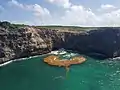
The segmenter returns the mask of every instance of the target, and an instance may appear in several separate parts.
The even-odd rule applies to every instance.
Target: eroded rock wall
[[[71,50],[73,50],[89,55],[97,55],[102,57],[111,58],[120,56],[120,28],[98,28],[97,30],[83,31],[66,31],[54,30],[42,28],[29,27],[25,27],[23,28],[19,28],[16,30],[12,31],[2,28],[0,28],[0,63],[2,63],[9,60],[19,58],[31,56],[35,55],[39,55],[43,54],[48,53],[52,50],[63,48]]]

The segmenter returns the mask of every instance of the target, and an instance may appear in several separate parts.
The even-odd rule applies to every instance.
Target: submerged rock
[[[85,58],[81,56],[72,58],[73,59],[67,60],[63,60],[59,59],[59,57],[54,55],[50,55],[52,56],[49,56],[45,58],[44,57],[44,62],[49,64],[50,65],[56,66],[63,67],[67,68],[74,64],[80,64],[86,61],[86,59]]]

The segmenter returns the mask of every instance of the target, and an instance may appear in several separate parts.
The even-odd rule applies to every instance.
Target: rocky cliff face
[[[45,37],[41,37],[43,36],[39,34],[43,33],[39,31],[41,30],[38,30],[31,27],[26,27],[28,28],[23,28],[19,29],[16,31],[8,31],[5,29],[1,28],[0,31],[1,31],[0,34],[0,62],[4,62],[8,60],[18,58],[25,57],[33,55],[42,54],[50,52],[52,48],[52,44],[50,40]]]
[[[82,53],[84,53],[91,56],[97,56],[105,58],[111,58],[120,56],[120,28],[98,28],[97,30],[93,30],[86,32],[81,33],[76,35],[71,35],[67,34],[65,37],[65,42],[63,46],[65,47],[63,48],[69,49],[76,50]]]
[[[8,30],[4,28],[0,28],[0,63],[2,63],[9,60],[18,58],[31,56],[36,55],[44,54],[50,52],[51,50],[63,48],[71,50],[80,51],[78,52],[93,56],[97,55],[101,57],[111,58],[114,57],[120,56],[120,28],[98,28],[97,30],[83,31],[68,31],[52,30],[40,29],[33,27],[25,27],[23,28],[18,28],[17,30],[13,31]]]
[[[64,48],[68,50],[74,50],[84,54],[89,55],[93,57],[104,58],[111,58],[120,56],[120,28],[114,28],[110,27],[112,28],[97,28],[96,30],[84,31],[66,32],[62,32],[63,34],[64,39],[61,44],[62,45],[56,46],[57,50],[58,49],[60,48]],[[54,47],[55,47],[55,46],[52,46]]]

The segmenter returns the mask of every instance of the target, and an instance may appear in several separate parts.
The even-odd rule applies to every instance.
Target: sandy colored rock
[[[71,60],[63,60],[59,59],[59,57],[54,55],[50,55],[52,56],[49,56],[45,58],[44,57],[44,62],[50,65],[62,67],[60,66],[65,67],[66,67],[66,68],[73,64],[80,64],[86,61],[86,59],[85,58],[81,56],[72,58]]]

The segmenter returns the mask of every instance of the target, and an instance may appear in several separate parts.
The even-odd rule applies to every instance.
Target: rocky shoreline
[[[31,56],[40,55],[49,53],[53,50],[57,50],[61,48],[63,48],[67,50],[71,50],[80,52],[80,53],[94,57],[97,56],[97,57],[108,58],[112,58],[119,57],[120,55],[120,28],[116,27],[117,28],[110,27],[112,28],[96,28],[92,30],[69,30],[55,30],[43,28],[39,28],[31,26],[26,26],[17,28],[14,30],[6,28],[0,26],[0,63],[2,63],[6,62],[10,60],[28,57]]]
[[[33,58],[42,56],[47,55],[52,53],[48,53],[46,54],[38,55],[26,57],[24,58],[15,59],[9,60],[0,64],[0,68],[1,67],[5,66],[13,62],[24,61],[24,60]]]

